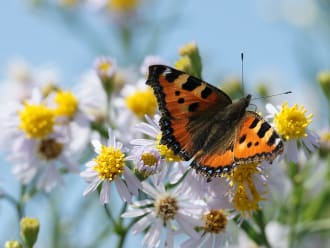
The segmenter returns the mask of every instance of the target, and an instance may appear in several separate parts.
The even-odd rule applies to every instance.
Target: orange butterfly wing
[[[192,163],[192,167],[196,169],[199,172],[209,177],[220,176],[224,173],[230,172],[233,167],[238,165],[250,163],[259,163],[265,160],[271,163],[277,156],[283,152],[283,143],[276,132],[263,118],[254,112],[250,111],[247,111],[244,116],[241,122],[234,131],[233,134],[235,138],[231,144],[227,147],[225,149],[219,144],[216,149],[211,152],[201,152]]]
[[[224,107],[232,103],[231,99],[223,92],[211,85],[185,73],[164,65],[154,65],[149,67],[149,74],[147,82],[153,89],[158,101],[159,108],[162,114],[160,122],[162,133],[162,138],[161,143],[165,144],[172,149],[175,153],[180,155],[184,160],[189,160],[196,151],[193,141],[192,133],[187,130],[187,126],[189,125],[189,118],[196,114],[214,109],[213,105],[219,108]],[[200,126],[204,126],[202,122]]]

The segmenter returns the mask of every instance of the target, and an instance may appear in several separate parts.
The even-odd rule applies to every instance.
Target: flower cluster
[[[231,241],[233,231],[244,231],[257,245],[270,247],[272,240],[268,231],[274,226],[283,226],[282,230],[287,230],[289,225],[299,219],[294,214],[289,222],[282,215],[271,225],[263,211],[270,203],[276,188],[275,181],[287,180],[292,187],[291,191],[303,190],[305,186],[297,177],[304,169],[303,164],[308,164],[320,143],[318,135],[310,128],[314,117],[301,105],[284,103],[280,106],[266,105],[269,114],[266,118],[284,142],[284,153],[273,161],[273,166],[266,161],[258,162],[248,160],[231,165],[230,172],[211,177],[200,174],[190,166],[200,151],[186,161],[161,140],[166,134],[160,124],[160,116],[157,99],[152,89],[146,83],[149,65],[165,63],[161,57],[155,55],[146,57],[138,73],[122,69],[114,58],[108,57],[97,58],[92,69],[83,76],[77,88],[71,91],[65,89],[55,82],[44,84],[33,83],[23,88],[26,92],[11,96],[10,107],[3,112],[1,118],[4,131],[1,140],[6,140],[6,150],[13,165],[12,169],[22,185],[35,194],[39,192],[51,192],[59,182],[64,184],[63,174],[71,174],[88,185],[82,193],[85,201],[95,202],[91,195],[98,194],[97,204],[103,205],[113,232],[118,236],[122,246],[128,232],[142,235],[142,245],[146,247],[220,247]],[[198,77],[202,76],[202,63],[197,45],[193,42],[181,48],[179,53],[180,57],[175,67]],[[138,1],[109,1],[113,9],[129,11],[138,4]],[[286,200],[295,207],[284,209],[291,214],[304,203],[301,199],[290,198]],[[318,217],[318,209],[308,208],[306,214],[312,220]],[[35,244],[39,229],[39,222],[33,221],[38,228],[34,233],[32,241],[23,241]],[[295,226],[291,226],[292,237],[298,236]],[[275,169],[286,176],[276,178]],[[0,197],[6,196],[13,201],[7,194],[5,190],[1,190]],[[15,241],[7,241],[6,246],[14,245]],[[74,1],[63,1],[63,3],[74,5]],[[277,142],[270,142],[272,138],[268,136],[269,146]],[[240,88],[232,87],[233,91],[240,92]],[[266,122],[264,129],[271,129]],[[23,80],[27,80],[28,76],[20,76]],[[80,168],[79,164],[85,164],[85,168]],[[22,201],[15,204],[19,207]],[[263,135],[258,132],[259,139]],[[121,210],[117,211],[118,204]]]

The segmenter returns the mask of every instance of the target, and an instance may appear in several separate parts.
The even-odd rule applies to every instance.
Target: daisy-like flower
[[[122,215],[123,218],[141,217],[139,221],[134,224],[131,229],[134,234],[141,232],[148,229],[143,240],[143,245],[147,247],[159,247],[165,244],[168,247],[173,247],[173,238],[176,230],[182,231],[190,236],[197,238],[199,237],[198,233],[194,230],[195,226],[199,226],[200,222],[197,217],[203,210],[203,202],[192,198],[189,192],[181,190],[179,185],[170,191],[166,190],[163,182],[157,185],[154,176],[151,177],[152,185],[146,182],[142,182],[142,191],[147,194],[148,198],[147,199],[135,202],[131,205],[129,210]],[[162,233],[166,228],[166,237],[164,242]]]
[[[162,160],[166,162],[160,168],[163,176],[168,175],[170,183],[176,183],[183,175],[187,169],[186,164],[189,162],[182,161],[180,157],[174,154],[172,150],[167,147],[166,145],[160,144],[161,136],[161,131],[159,126],[157,123],[159,119],[159,115],[155,115],[155,119],[154,120],[147,116],[145,116],[147,122],[143,122],[136,125],[136,130],[141,133],[149,137],[150,138],[143,138],[133,139],[130,143],[137,147],[150,149],[151,148],[157,149],[161,156]],[[160,178],[161,181],[164,178]]]
[[[151,175],[155,174],[159,171],[159,167],[161,162],[161,157],[157,149],[146,147],[148,148],[137,148],[133,149],[132,153],[133,154],[129,156],[128,155],[127,160],[133,160],[137,170],[143,177],[147,177]]]
[[[200,247],[204,247],[213,248],[223,247],[227,239],[226,236],[226,230],[228,222],[230,218],[224,209],[209,209],[201,214],[201,225],[196,228],[199,231],[200,235],[198,239],[191,237],[181,244],[180,248]]]
[[[306,114],[307,111],[304,106],[296,104],[290,108],[287,103],[283,103],[281,107],[275,108],[272,104],[267,104],[266,108],[270,114],[268,117],[273,118],[273,122],[276,129],[278,133],[282,136],[285,141],[285,145],[286,155],[288,159],[294,162],[298,162],[298,145],[302,145],[308,149],[311,153],[316,149],[314,148],[319,146],[319,137],[313,132],[307,128],[312,121],[312,114]]]
[[[78,171],[71,149],[69,147],[69,140],[67,134],[67,129],[62,127],[57,126],[55,116],[53,110],[43,103],[41,92],[36,89],[33,92],[33,98],[22,106],[15,105],[11,115],[8,116],[8,121],[7,140],[9,140],[8,150],[9,158],[14,164],[13,171],[16,176],[21,180],[23,184],[27,184],[36,178],[36,183],[37,189],[41,190],[50,191],[57,183],[62,181],[61,177],[60,168],[67,170],[74,173]]]
[[[81,175],[89,185],[83,193],[84,196],[96,190],[101,183],[100,201],[104,204],[109,202],[110,196],[110,187],[111,183],[115,184],[121,198],[126,202],[131,202],[131,197],[138,194],[138,188],[140,188],[140,183],[138,180],[125,164],[125,155],[123,152],[123,145],[117,141],[111,130],[109,130],[109,138],[106,146],[101,144],[99,140],[92,140],[92,144],[98,156],[86,164],[87,169],[79,174]]]
[[[116,61],[113,59],[109,57],[100,57],[96,59],[94,63],[94,67],[98,76],[104,84],[108,82],[113,78],[117,70]]]

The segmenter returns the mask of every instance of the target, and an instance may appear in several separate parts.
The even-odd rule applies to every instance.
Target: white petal
[[[100,141],[96,139],[93,139],[91,142],[94,148],[94,151],[98,154],[102,153],[101,152],[101,149],[102,145]]]
[[[143,209],[135,209],[129,210],[121,215],[122,218],[129,218],[141,216],[147,213],[150,213],[152,210],[152,208],[145,208]]]
[[[127,188],[127,187],[123,182],[121,178],[119,178],[114,181],[114,182],[118,191],[119,194],[122,200],[129,203],[131,202],[131,195]]]
[[[167,225],[166,227],[167,231],[166,238],[165,243],[166,241],[165,246],[168,248],[173,248],[174,246],[174,235],[171,225]]]
[[[124,177],[125,177],[128,189],[133,195],[138,195],[138,189],[141,189],[142,187],[141,183],[133,173],[126,167],[124,169]]]
[[[147,194],[153,198],[155,199],[159,194],[156,190],[156,189],[152,187],[148,182],[147,184],[144,180],[144,182],[142,182],[142,190]]]
[[[133,234],[136,234],[143,231],[151,224],[155,217],[154,213],[150,213],[143,217],[131,227],[131,230]]]
[[[107,180],[105,180],[102,185],[100,195],[100,201],[104,204],[108,203],[110,198],[110,182]]]
[[[131,145],[144,146],[150,146],[155,144],[155,141],[146,139],[135,139],[130,142]]]
[[[95,191],[95,190],[102,181],[98,178],[95,179],[97,180],[95,180],[88,185],[88,186],[83,193],[83,196],[85,196],[90,193],[90,192]]]
[[[180,226],[185,232],[186,233],[190,236],[197,239],[199,236],[199,234],[194,230],[195,226],[194,226],[190,223],[190,219],[191,217],[183,215],[184,214],[178,213],[177,214],[175,218]]]
[[[161,234],[163,226],[163,221],[158,219],[156,219],[155,224],[154,222],[145,236],[144,241],[143,243],[147,245],[147,246],[151,248],[158,247],[160,243],[161,239]]]
[[[135,126],[135,128],[136,130],[143,133],[144,134],[148,135],[148,136],[156,138],[160,132],[160,130],[146,123],[140,123]]]
[[[296,140],[289,140],[291,141],[287,141],[285,145],[286,145],[286,153],[288,160],[292,161],[296,163],[297,163],[298,159],[298,151],[297,144]]]

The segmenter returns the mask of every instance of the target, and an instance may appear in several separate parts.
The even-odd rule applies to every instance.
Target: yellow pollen
[[[259,202],[265,200],[265,198],[261,197],[254,184],[250,184],[249,182],[248,186],[249,190],[249,192],[248,192],[246,187],[242,186],[238,186],[233,199],[234,206],[237,211],[241,212],[242,216],[246,218],[246,212],[250,218],[251,217],[253,212],[259,210]]]
[[[55,110],[56,117],[57,116],[66,116],[72,118],[75,114],[77,112],[78,106],[78,101],[77,99],[71,92],[67,91],[59,91],[56,95],[54,100],[57,105],[57,107]]]
[[[107,74],[111,67],[112,67],[112,63],[111,62],[107,60],[108,61],[103,61],[98,64],[97,67],[97,71],[98,69],[101,73],[102,74]]]
[[[155,166],[157,163],[157,158],[151,153],[145,153],[143,154],[142,155],[141,160],[143,160],[144,164],[144,165],[148,166],[152,167],[150,166]]]
[[[302,138],[307,136],[306,130],[308,126],[312,121],[313,114],[306,115],[307,110],[301,104],[300,106],[296,104],[292,107],[288,107],[288,103],[283,103],[281,111],[274,116],[274,123],[278,132],[285,140],[289,140]]]
[[[151,116],[155,114],[157,107],[157,102],[156,98],[153,93],[152,89],[149,86],[146,90],[142,91],[137,91],[133,94],[127,97],[126,100],[126,106],[136,115],[141,118],[142,118],[146,115],[147,115]]]
[[[210,210],[208,213],[203,216],[203,218],[204,224],[203,229],[206,232],[218,234],[224,231],[227,225],[227,217],[223,211],[221,210]]]
[[[50,160],[58,158],[61,153],[62,153],[63,149],[63,145],[62,143],[58,143],[55,139],[51,138],[43,140],[42,140],[39,146],[39,152],[44,159],[46,160]]]
[[[267,200],[261,196],[256,187],[253,179],[255,174],[260,174],[260,171],[257,169],[258,163],[254,163],[250,164],[243,164],[235,168],[233,172],[228,176],[230,180],[230,186],[235,189],[233,200],[234,205],[236,210],[242,213],[244,218],[246,213],[251,217],[252,212],[259,209],[259,201]]]
[[[244,183],[248,181],[248,182],[253,181],[253,178],[254,174],[258,174],[260,173],[257,168],[258,164],[259,163],[252,163],[250,164],[243,164],[238,166],[234,168],[233,172],[229,175],[227,176],[230,178],[230,182],[232,186],[235,185],[244,185]]]
[[[177,162],[181,161],[181,158],[179,156],[175,155],[173,151],[165,145],[160,144],[161,136],[161,134],[157,136],[157,148],[161,156],[165,158],[167,162]]]
[[[55,123],[55,118],[54,113],[52,110],[41,104],[39,105],[25,104],[24,109],[20,111],[19,110],[20,124],[19,128],[25,132],[28,138],[41,139],[47,136],[53,132],[53,128]]]
[[[96,164],[93,168],[94,170],[98,172],[99,176],[102,180],[106,180],[112,181],[114,180],[124,172],[124,156],[126,156],[122,153],[120,149],[116,149],[113,147],[107,147],[102,145],[100,154],[93,160],[97,163]]]
[[[155,206],[157,216],[161,218],[165,221],[172,219],[174,219],[175,216],[179,208],[178,205],[177,199],[171,196],[167,195],[164,196],[156,199]]]
[[[128,12],[134,10],[137,6],[139,2],[139,0],[108,0],[108,8],[116,11],[123,12]]]

